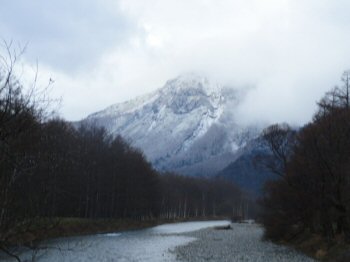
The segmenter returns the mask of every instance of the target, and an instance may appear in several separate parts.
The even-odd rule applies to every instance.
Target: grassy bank
[[[283,241],[278,244],[281,244],[291,246],[300,251],[315,259],[320,261],[335,262],[350,262],[350,245],[345,243],[343,236],[337,236],[333,242],[329,243],[326,240],[326,239],[319,235],[315,234],[308,233],[304,233],[290,241]]]
[[[74,236],[81,235],[87,235],[91,234],[112,232],[119,231],[125,231],[132,230],[141,229],[154,226],[158,224],[158,220],[146,220],[144,221],[128,219],[94,219],[72,218],[60,218],[58,224],[44,234],[39,237],[42,239],[60,237]]]
[[[146,220],[144,221],[128,219],[95,219],[73,218],[63,218],[45,219],[37,218],[39,219],[32,220],[23,227],[23,229],[19,228],[16,229],[19,233],[10,238],[8,242],[13,246],[30,245],[43,240],[61,237],[76,236],[112,232],[141,229],[154,226],[160,223],[162,221],[154,220]]]

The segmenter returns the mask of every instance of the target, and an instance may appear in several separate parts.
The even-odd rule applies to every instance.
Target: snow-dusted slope
[[[111,106],[102,111],[90,115],[82,121],[104,127],[111,133],[115,135],[119,134],[131,142],[133,146],[140,148],[158,170],[177,171],[182,173],[196,175],[209,175],[214,174],[238,156],[239,149],[249,140],[257,135],[259,128],[244,128],[238,125],[235,121],[234,111],[243,95],[240,91],[222,86],[203,77],[191,74],[181,76],[168,82],[161,88],[150,94],[122,103]]]

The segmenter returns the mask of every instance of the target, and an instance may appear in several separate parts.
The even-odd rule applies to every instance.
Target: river
[[[23,261],[32,261],[32,257],[37,262],[93,262],[122,262],[126,261],[131,262],[139,262],[144,261],[149,262],[172,261],[176,261],[176,256],[173,251],[178,246],[185,245],[196,239],[192,237],[180,235],[181,234],[205,228],[223,225],[227,225],[229,221],[205,221],[201,222],[187,222],[162,225],[147,229],[120,233],[112,233],[78,237],[73,237],[57,239],[46,242],[43,249],[25,252],[21,257]],[[15,260],[6,260],[10,262]]]
[[[232,224],[230,229],[213,229],[213,227],[228,225],[229,221],[206,221],[202,222],[187,222],[162,225],[147,229],[127,232],[102,234],[56,239],[46,242],[43,249],[25,252],[21,255],[22,261],[51,262],[163,262],[200,262],[204,261],[217,262],[234,262],[238,261],[267,262],[310,262],[314,260],[290,248],[262,240],[263,228],[256,224]]]

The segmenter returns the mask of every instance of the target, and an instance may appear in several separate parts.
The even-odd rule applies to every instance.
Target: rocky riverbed
[[[253,224],[232,224],[230,229],[217,229],[213,228],[205,229],[193,232],[189,232],[181,235],[183,235],[196,238],[196,240],[191,242],[186,245],[176,247],[174,251],[178,260],[183,262],[187,261],[192,262],[202,261],[223,262],[228,261],[232,262],[239,261],[264,262],[278,262],[289,261],[301,262],[314,261],[314,260],[290,248],[282,246],[266,241],[262,241],[263,230],[259,225]]]

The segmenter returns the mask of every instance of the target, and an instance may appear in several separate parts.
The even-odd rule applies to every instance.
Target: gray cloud
[[[63,71],[75,71],[87,65],[94,65],[101,55],[107,53],[110,49],[123,44],[127,38],[133,26],[126,16],[122,14],[117,5],[112,5],[102,1],[85,0],[71,1],[54,1],[36,0],[30,1],[22,0],[4,1],[0,10],[0,27],[3,34],[2,37],[8,41],[12,39],[22,44],[28,43],[29,47],[26,54],[27,58],[34,62],[37,59],[41,62]]]

